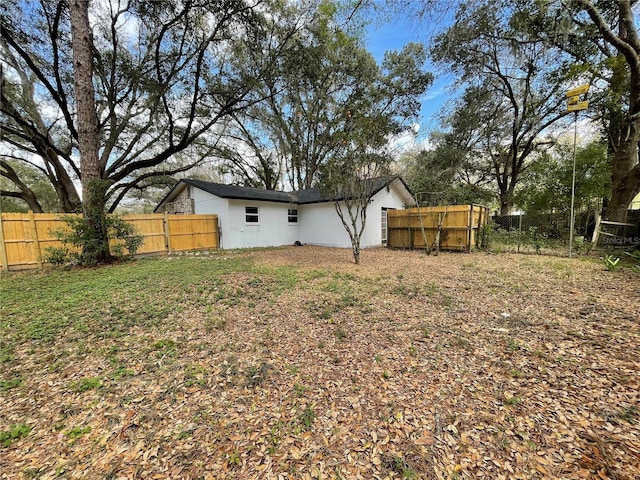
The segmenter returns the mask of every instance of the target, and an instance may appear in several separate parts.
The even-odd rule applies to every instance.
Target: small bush
[[[63,243],[65,247],[46,247],[45,252],[45,261],[55,265],[73,263],[85,266],[98,264],[97,252],[101,251],[97,243],[100,239],[96,238],[95,231],[90,227],[88,219],[82,216],[66,215],[60,218],[67,224],[67,228],[61,228],[52,232],[55,238]],[[134,226],[116,215],[105,216],[104,220],[109,241],[115,241],[113,248],[113,253],[116,258],[128,256],[132,257],[143,244],[144,237],[137,233]]]

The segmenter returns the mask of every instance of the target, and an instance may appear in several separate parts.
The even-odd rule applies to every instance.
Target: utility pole
[[[581,101],[580,96],[582,95],[586,95],[590,87],[589,83],[581,86],[568,91],[567,91],[566,95],[568,98],[567,111],[574,112],[574,131],[573,154],[572,186],[570,216],[570,232],[568,257],[572,259],[572,252],[574,236],[575,212],[575,196],[576,174],[576,155],[577,133],[577,126],[578,112],[588,108],[588,100]]]

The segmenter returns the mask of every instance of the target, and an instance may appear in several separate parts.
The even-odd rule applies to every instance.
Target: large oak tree
[[[94,113],[97,123],[98,156],[96,172],[103,184],[104,196],[101,200],[106,210],[113,211],[127,194],[198,164],[213,152],[221,120],[249,105],[247,97],[256,81],[245,77],[232,63],[234,49],[262,42],[268,2],[232,0],[184,2],[169,0],[155,2],[112,0],[108,2],[79,2],[89,10],[90,34],[84,36],[90,42]],[[19,185],[5,166],[9,160],[28,163],[48,178],[58,193],[61,210],[71,212],[80,210],[79,182],[86,183],[88,173],[82,172],[79,148],[86,124],[80,117],[81,101],[73,87],[75,50],[72,46],[70,4],[64,0],[42,0],[35,2],[12,0],[1,15],[0,54],[5,64],[0,115],[3,148],[0,154],[0,172],[13,186],[13,195],[29,200],[28,185]],[[258,75],[269,65],[262,65],[257,70]],[[87,89],[81,92],[91,96]]]

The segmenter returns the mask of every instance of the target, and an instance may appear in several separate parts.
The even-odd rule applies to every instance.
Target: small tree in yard
[[[340,160],[331,160],[324,169],[321,182],[322,188],[333,199],[335,210],[350,238],[355,264],[360,264],[360,244],[367,220],[367,207],[376,191],[375,183],[381,181],[380,176],[387,173],[389,160],[387,156],[377,153],[367,153]]]

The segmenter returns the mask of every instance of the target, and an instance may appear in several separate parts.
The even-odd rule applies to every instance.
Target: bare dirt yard
[[[640,276],[625,268],[609,273],[599,261],[525,255],[441,253],[437,258],[412,251],[365,250],[360,267],[353,264],[350,251],[306,246],[247,251],[221,251],[131,262],[99,269],[17,273],[0,276],[0,478],[177,479],[467,479],[640,479]]]

